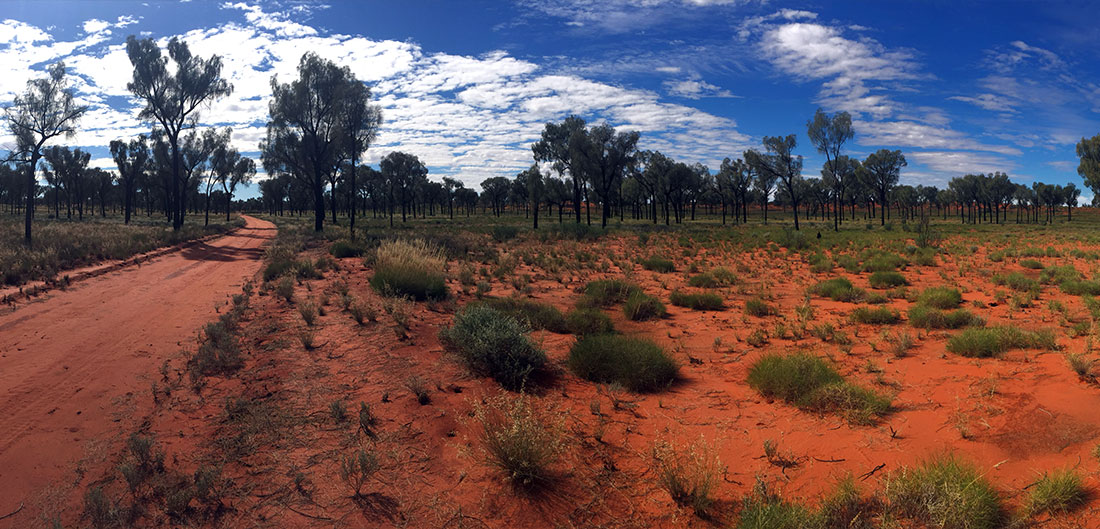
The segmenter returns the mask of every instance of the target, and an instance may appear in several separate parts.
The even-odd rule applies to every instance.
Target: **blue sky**
[[[822,161],[805,137],[805,123],[817,107],[852,112],[857,132],[848,154],[862,157],[881,147],[903,149],[910,163],[903,173],[903,183],[942,185],[952,177],[971,172],[1003,171],[1019,182],[1079,183],[1074,145],[1082,137],[1100,133],[1099,30],[1089,2],[972,2],[924,1],[791,2],[736,0],[380,1],[227,3],[202,1],[97,2],[40,0],[4,3],[0,33],[0,101],[8,101],[51,62],[66,60],[81,98],[92,106],[79,134],[67,143],[91,149],[96,166],[114,168],[104,147],[111,140],[147,131],[124,87],[132,74],[122,44],[129,33],[164,39],[179,34],[201,55],[221,54],[235,93],[203,112],[203,125],[234,126],[237,147],[254,156],[262,135],[271,75],[290,80],[300,55],[309,49],[348,67],[373,87],[386,121],[367,161],[376,161],[392,150],[409,151],[427,161],[433,177],[455,176],[474,186],[488,176],[513,175],[531,163],[530,148],[545,122],[576,113],[587,119],[643,132],[641,146],[716,169],[721,159],[759,145],[761,136],[797,133],[808,176],[817,176]]]

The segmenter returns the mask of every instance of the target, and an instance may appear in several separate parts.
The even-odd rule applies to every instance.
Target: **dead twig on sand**
[[[6,519],[11,517],[17,514],[22,510],[24,506],[24,502],[21,502],[18,508],[15,510],[9,513],[2,516],[0,516],[0,520]]]

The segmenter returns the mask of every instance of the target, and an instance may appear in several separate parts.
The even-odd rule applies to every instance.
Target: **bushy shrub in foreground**
[[[931,287],[924,290],[917,296],[917,303],[938,309],[946,310],[958,307],[962,301],[962,295],[958,290],[948,287],[941,286],[937,287]]]
[[[1004,518],[1004,511],[996,491],[975,467],[952,456],[945,455],[931,459],[911,468],[904,468],[885,479],[884,491],[887,503],[886,508],[893,515],[941,529],[993,529],[1000,526]]]
[[[636,321],[642,321],[663,318],[667,313],[665,306],[659,299],[654,296],[648,295],[641,292],[636,292],[629,297],[623,307],[624,313],[629,320]]]
[[[515,318],[530,328],[550,331],[556,333],[566,333],[570,332],[565,316],[555,307],[551,305],[517,297],[507,297],[505,298],[486,298],[480,302]]]
[[[565,315],[567,329],[571,333],[578,335],[601,334],[610,333],[614,332],[614,327],[610,317],[601,310],[597,308],[587,307],[579,307],[572,310]]]
[[[641,392],[655,391],[665,387],[675,380],[679,369],[675,361],[671,359],[659,345],[647,339],[608,334],[582,336],[571,348],[567,363],[571,371],[581,378],[600,383],[618,383],[632,391]]]
[[[531,375],[545,366],[547,359],[545,353],[530,340],[523,325],[511,316],[485,305],[472,305],[456,313],[452,326],[440,332],[441,339],[450,347],[454,349],[472,371],[492,377],[508,390],[519,390],[523,388]]]
[[[749,368],[748,384],[764,396],[783,400],[803,408],[815,411],[840,413],[854,423],[869,424],[890,410],[891,400],[870,390],[850,384],[825,360],[806,353],[783,355],[772,353],[762,357]]]

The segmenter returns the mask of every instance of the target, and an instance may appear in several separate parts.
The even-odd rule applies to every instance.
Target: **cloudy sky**
[[[65,60],[80,98],[92,107],[76,137],[66,142],[92,150],[96,166],[114,168],[104,147],[111,140],[148,131],[126,89],[132,70],[122,45],[127,35],[184,38],[199,55],[221,54],[235,92],[202,113],[203,125],[232,126],[237,147],[254,157],[265,124],[271,76],[289,81],[303,52],[311,51],[349,67],[372,88],[386,120],[368,161],[375,162],[393,149],[411,152],[426,161],[434,177],[455,176],[474,186],[488,176],[512,175],[532,163],[530,147],[545,123],[572,114],[642,132],[641,146],[716,169],[721,160],[758,145],[762,136],[797,133],[807,175],[817,176],[822,160],[808,143],[805,124],[816,108],[852,112],[857,135],[848,153],[861,157],[880,147],[903,149],[910,163],[902,175],[905,183],[938,185],[967,172],[1005,171],[1017,182],[1079,183],[1074,145],[1082,137],[1100,133],[1099,29],[1089,2],[824,1],[796,2],[741,0],[380,0],[247,2],[25,0],[4,2],[0,25],[0,101],[8,102],[50,63]]]

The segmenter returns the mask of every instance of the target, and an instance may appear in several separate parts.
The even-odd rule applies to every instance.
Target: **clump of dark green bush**
[[[651,256],[639,261],[643,268],[650,271],[654,271],[660,273],[669,273],[675,271],[675,266],[672,260],[658,256]]]
[[[775,313],[775,309],[766,303],[763,299],[757,298],[752,298],[746,301],[744,311],[746,315],[757,317],[766,317]]]
[[[880,325],[897,323],[900,319],[900,314],[896,310],[886,307],[859,307],[850,314],[851,321],[858,323]]]
[[[601,334],[614,332],[613,324],[609,316],[599,309],[592,307],[579,307],[568,312],[565,316],[566,322],[566,326],[570,333],[578,335]]]
[[[748,382],[751,387],[766,397],[780,399],[808,410],[841,414],[854,423],[869,424],[890,411],[891,399],[875,392],[849,383],[825,360],[806,353],[783,355],[772,353],[762,357],[751,366],[748,375]]]
[[[663,318],[667,313],[665,306],[657,297],[645,294],[639,291],[631,295],[627,300],[623,307],[624,313],[629,320],[636,321],[642,321]]]
[[[1058,348],[1053,334],[1049,331],[1040,331],[1032,332],[1009,326],[998,326],[986,328],[970,328],[952,337],[947,344],[947,350],[960,355],[970,357],[997,357],[1012,349],[1020,349],[1024,348],[1053,350]]]
[[[812,294],[828,298],[835,301],[848,302],[856,302],[864,299],[867,295],[866,291],[856,287],[848,279],[839,277],[821,281],[808,290]]]
[[[674,305],[702,311],[715,311],[724,309],[724,303],[721,296],[710,292],[698,293],[688,293],[676,290],[670,294],[670,302]]]
[[[693,276],[688,279],[688,285],[692,287],[703,288],[714,288],[731,285],[736,283],[737,279],[733,272],[725,268],[718,268]]]
[[[924,304],[917,304],[909,310],[908,319],[911,326],[926,329],[956,329],[969,326],[981,326],[985,324],[983,320],[966,309],[962,308],[950,311],[943,310]]]
[[[944,529],[994,529],[1001,526],[1005,518],[1005,513],[998,494],[977,468],[952,456],[944,455],[928,460],[913,468],[906,467],[888,477],[885,483],[886,511],[894,516],[915,521],[926,526]]]
[[[600,383],[617,383],[635,392],[655,391],[666,387],[676,379],[678,372],[678,367],[675,361],[670,358],[659,345],[647,339],[613,334],[598,334],[581,337],[571,348],[567,363],[571,371],[581,378]]]
[[[899,286],[907,285],[908,281],[899,273],[895,271],[876,271],[871,274],[869,281],[871,287],[881,289],[891,288]]]
[[[918,295],[917,299],[917,303],[938,309],[953,309],[959,306],[962,301],[962,295],[958,290],[948,287],[939,286],[927,288]]]
[[[515,391],[523,389],[532,375],[543,368],[547,361],[546,354],[527,337],[526,329],[517,319],[486,305],[473,305],[463,309],[456,314],[452,326],[440,332],[441,340],[449,347],[456,351],[470,369],[474,372],[492,377],[507,389]]]
[[[609,307],[616,304],[624,302],[633,294],[642,290],[636,285],[623,280],[615,279],[591,281],[585,287],[581,304],[589,306]]]
[[[341,239],[336,241],[330,246],[329,251],[331,255],[337,258],[360,257],[365,253],[366,249],[362,243],[357,241],[350,241],[346,239]]]
[[[517,297],[507,297],[503,298],[486,298],[478,302],[514,317],[531,329],[547,330],[551,332],[564,334],[570,332],[568,324],[565,317],[560,310],[551,305]]]

